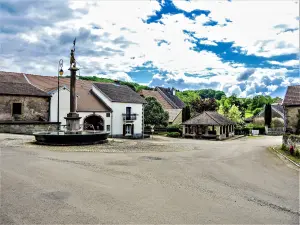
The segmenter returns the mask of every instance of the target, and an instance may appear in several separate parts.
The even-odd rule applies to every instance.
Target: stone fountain
[[[75,48],[76,38],[73,43],[74,45],[71,50],[70,59],[70,67],[69,69],[71,73],[70,82],[70,111],[65,118],[66,122],[66,131],[62,132],[59,131],[55,132],[42,132],[34,133],[34,135],[38,144],[55,145],[79,145],[96,144],[103,143],[107,142],[107,140],[109,133],[107,132],[101,132],[96,131],[92,132],[88,132],[82,131],[80,125],[80,121],[81,117],[79,115],[76,111],[76,74],[79,69],[76,67],[75,52]]]

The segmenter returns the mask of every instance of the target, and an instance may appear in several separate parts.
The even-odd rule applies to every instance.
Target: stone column
[[[80,133],[80,121],[81,117],[78,116],[80,115],[76,112],[77,110],[76,103],[76,71],[79,69],[74,66],[75,67],[70,67],[69,70],[71,71],[70,86],[70,111],[65,118],[66,119],[67,131],[66,133]]]
[[[79,68],[75,68],[73,67],[68,69],[71,71],[70,88],[70,113],[76,113],[76,72],[78,69]]]
[[[216,129],[216,135],[220,135],[220,126],[217,126]]]
[[[185,134],[185,125],[183,125],[182,135],[184,138]]]

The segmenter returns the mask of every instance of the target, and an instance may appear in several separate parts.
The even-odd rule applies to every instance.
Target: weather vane
[[[76,37],[73,42],[73,48],[71,49],[70,58],[70,67],[74,67],[75,69],[76,65],[76,62],[74,52],[75,54]]]

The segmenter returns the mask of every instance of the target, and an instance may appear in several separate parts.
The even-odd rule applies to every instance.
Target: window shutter
[[[134,124],[132,124],[131,129],[131,134],[134,135]]]
[[[126,132],[126,126],[127,125],[123,124],[123,136],[125,136]]]

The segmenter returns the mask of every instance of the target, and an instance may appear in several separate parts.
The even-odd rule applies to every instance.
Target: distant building
[[[284,120],[284,109],[280,102],[278,104],[279,100],[278,102],[271,104],[271,112],[272,118],[279,118],[283,120]],[[264,120],[265,116],[265,105],[264,108],[255,116],[250,117],[245,119],[245,123],[255,123],[255,120]]]
[[[111,83],[99,83],[91,81],[81,80],[76,80],[77,110],[81,118],[80,123],[83,130],[92,130],[107,131],[114,137],[143,137],[143,105],[145,101],[142,97],[126,85],[122,85]],[[44,76],[28,74],[0,72],[0,75],[6,79],[11,80],[13,87],[17,85],[21,86],[20,90],[24,90],[20,93],[21,98],[28,98],[25,91],[30,88],[30,92],[34,94],[30,97],[35,99],[29,103],[32,105],[36,104],[35,109],[29,108],[27,118],[35,116],[37,111],[44,116],[42,117],[51,122],[60,122],[62,126],[66,125],[65,117],[70,110],[70,94],[69,90],[70,86],[70,78],[61,77],[59,90],[58,88],[57,77],[51,76]],[[6,104],[1,104],[0,109],[0,119],[8,116],[9,112],[3,113],[9,107],[2,107]],[[57,114],[58,100],[58,89],[59,91],[59,119]],[[25,117],[25,111],[23,110],[20,115]],[[24,104],[22,108],[26,108],[29,104]],[[38,98],[47,99],[41,102]],[[15,99],[10,97],[11,101]],[[2,96],[1,101],[4,101]]]
[[[168,88],[156,87],[155,90],[142,90],[140,91],[140,95],[145,98],[148,97],[154,97],[162,106],[164,110],[164,111],[168,112],[169,116],[169,124],[181,124],[182,122],[182,111],[185,106],[185,105],[175,94],[175,89]]]
[[[221,140],[234,136],[234,129],[235,123],[224,116],[214,111],[204,111],[204,112],[188,120],[183,123],[183,137],[204,138],[214,138],[220,140]]]
[[[287,91],[282,104],[284,108],[285,122],[286,132],[290,132],[292,133],[296,132],[296,130],[298,122],[298,116],[300,113],[300,85],[295,85],[297,86],[289,86],[287,89]]]

